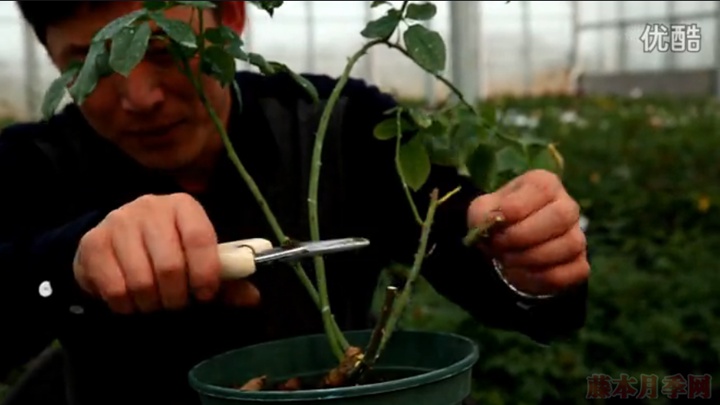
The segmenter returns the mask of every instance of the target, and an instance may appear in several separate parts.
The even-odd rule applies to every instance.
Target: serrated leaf
[[[362,36],[369,39],[384,39],[390,37],[397,28],[402,18],[399,12],[394,9],[390,9],[387,14],[375,20],[368,22],[364,29],[360,32]]]
[[[408,5],[406,12],[406,18],[414,20],[422,21],[426,21],[432,19],[437,13],[437,7],[432,3],[424,3],[420,4],[412,3]]]
[[[204,72],[216,78],[224,86],[232,82],[234,79],[236,71],[235,59],[226,51],[221,47],[217,45],[211,45],[204,49],[202,64]]]
[[[102,52],[107,52],[104,42],[92,42],[82,67],[69,91],[70,95],[78,105],[82,105],[87,97],[95,88],[100,77],[97,67],[97,61]]]
[[[500,172],[509,172],[518,175],[528,170],[528,162],[524,155],[517,147],[508,146],[501,149],[496,153],[497,171]]]
[[[411,58],[420,66],[429,71],[434,73],[438,73],[444,70],[446,66],[447,51],[444,41],[438,32],[429,29],[420,24],[416,24],[409,27],[403,34],[406,49]]]
[[[50,118],[57,110],[58,107],[66,93],[68,87],[79,71],[81,66],[79,65],[75,65],[66,70],[63,74],[52,82],[45,93],[41,109],[42,116],[46,120]]]
[[[465,165],[471,178],[476,186],[484,190],[489,191],[494,187],[494,176],[496,168],[496,153],[492,145],[487,143],[480,143],[468,156],[465,162]]]
[[[166,33],[169,38],[185,47],[192,48],[197,47],[197,38],[194,29],[187,23],[183,21],[175,19],[170,19],[159,13],[152,13],[152,18],[162,30]]]
[[[148,10],[144,9],[139,9],[115,19],[100,30],[94,35],[92,42],[97,42],[109,40],[119,33],[124,28],[130,26],[140,19],[145,19],[148,15]]]
[[[113,39],[108,63],[113,70],[126,77],[127,77],[134,68],[141,62],[145,55],[149,42],[151,34],[151,29],[149,23],[145,22],[138,26],[123,28]]]
[[[427,150],[421,138],[417,136],[401,146],[398,155],[400,169],[402,177],[407,185],[414,191],[418,191],[425,183],[429,177],[431,170],[431,161]]]

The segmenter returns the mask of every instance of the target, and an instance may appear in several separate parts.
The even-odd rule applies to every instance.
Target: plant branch
[[[382,42],[381,40],[375,40],[367,43],[350,58],[342,74],[329,97],[321,117],[314,144],[309,185],[308,205],[311,239],[315,241],[320,240],[320,236],[318,212],[318,197],[320,170],[322,163],[322,155],[323,145],[330,118],[343,89],[346,84],[355,65],[367,52],[370,48]],[[324,260],[322,256],[316,256],[313,261],[316,272],[320,306],[326,332],[331,331],[333,319],[328,294]],[[332,348],[337,355],[338,351],[342,356],[348,345],[344,344],[339,347],[335,344]]]
[[[500,213],[494,213],[490,212],[481,224],[471,229],[463,239],[463,244],[468,247],[476,245],[483,238],[489,236],[489,232],[493,227],[502,222],[504,219]]]
[[[241,161],[235,149],[222,121],[213,107],[208,103],[200,78],[195,76],[185,60],[183,60],[185,73],[189,77],[210,117],[219,133],[224,144],[229,158],[255,198],[278,241],[281,245],[290,240],[283,231],[277,219],[258,186]],[[323,310],[318,292],[313,285],[300,263],[293,264],[293,269],[319,310]],[[330,342],[334,346],[344,347],[349,346],[335,320],[331,319],[326,328],[326,333]],[[199,55],[202,61],[204,46],[204,41],[199,41]],[[199,22],[200,32],[203,33],[203,15],[199,12]],[[343,352],[335,353],[340,361],[343,357]],[[237,85],[233,88],[240,98],[239,89]],[[197,73],[201,76],[202,72]]]
[[[422,229],[419,246],[414,258],[414,262],[402,291],[397,301],[394,306],[391,315],[387,318],[387,323],[383,326],[384,332],[377,355],[381,354],[392,335],[400,319],[412,293],[412,289],[422,267],[426,254],[432,225],[435,215],[439,200],[439,193],[438,189],[434,189],[431,194],[431,198],[427,213]]]
[[[416,62],[416,65],[435,78],[447,86],[463,105],[470,109],[474,114],[478,114],[476,107],[466,99],[462,93],[451,81],[440,74],[425,68]],[[471,246],[476,243],[480,238],[488,233],[491,228],[502,220],[497,220],[487,221],[481,225],[470,229],[463,239],[463,243],[467,246]],[[415,61],[413,57],[402,46],[384,40],[385,45],[400,52],[411,60]]]

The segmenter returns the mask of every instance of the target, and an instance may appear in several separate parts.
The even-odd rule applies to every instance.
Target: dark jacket
[[[183,191],[171,179],[141,167],[94,133],[73,105],[47,122],[14,125],[5,129],[0,139],[0,305],[4,331],[0,336],[0,371],[8,370],[35,355],[57,338],[67,354],[69,395],[74,404],[130,403],[153,394],[172,404],[193,403],[195,395],[187,389],[187,370],[208,356],[255,342],[323,331],[320,315],[293,272],[285,268],[265,269],[254,276],[264,301],[259,309],[230,309],[218,304],[194,305],[184,311],[130,316],[112,315],[103,303],[87,298],[75,284],[71,264],[79,239],[113,209],[145,194],[163,194]],[[319,203],[322,238],[361,236],[371,239],[371,247],[356,253],[326,258],[332,307],[343,329],[366,329],[370,303],[380,271],[393,261],[411,262],[420,234],[395,171],[393,142],[374,140],[372,129],[394,105],[393,99],[360,81],[350,81],[341,100],[346,109],[342,119],[334,120],[325,147]],[[542,342],[575,330],[584,323],[586,287],[528,310],[516,305],[516,297],[494,276],[487,259],[474,249],[464,248],[461,240],[466,231],[466,212],[469,202],[481,192],[449,168],[434,167],[427,187],[415,196],[422,213],[427,205],[431,187],[439,187],[443,193],[463,185],[462,191],[439,208],[431,242],[435,247],[422,274],[442,293],[489,327],[516,330]],[[288,235],[296,239],[308,239],[306,195],[313,136],[317,124],[302,89],[285,75],[270,78],[252,73],[239,73],[237,77],[242,93],[242,112],[234,113],[228,130],[242,161],[255,178]],[[195,196],[204,206],[222,242],[251,237],[274,238],[254,199],[228,159],[224,157],[207,192]],[[308,76],[325,99],[336,82],[329,77]],[[38,289],[43,284],[53,291],[45,298]]]

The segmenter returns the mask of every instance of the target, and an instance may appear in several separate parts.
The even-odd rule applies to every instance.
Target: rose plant
[[[430,174],[432,163],[456,167],[488,192],[496,189],[510,179],[530,169],[541,168],[557,171],[562,169],[562,158],[552,144],[527,136],[509,136],[501,131],[496,111],[479,109],[442,75],[447,66],[447,48],[442,36],[423,24],[436,16],[437,8],[433,3],[404,1],[399,8],[386,1],[373,1],[369,7],[387,9],[382,16],[368,23],[360,33],[366,40],[361,48],[352,54],[326,104],[316,132],[308,199],[311,239],[320,240],[317,202],[323,144],[332,112],[357,62],[376,46],[391,48],[407,58],[448,87],[453,96],[440,107],[432,109],[414,107],[403,103],[387,113],[387,119],[375,126],[374,135],[377,139],[396,142],[396,165],[413,214],[418,224],[419,242],[413,265],[406,274],[405,285],[400,289],[388,287],[381,315],[364,348],[352,346],[335,321],[330,305],[323,257],[314,258],[316,284],[312,282],[300,264],[293,265],[298,276],[317,305],[322,317],[326,336],[338,364],[321,377],[322,388],[335,388],[372,383],[367,378],[392,337],[398,322],[411,297],[413,287],[429,249],[428,240],[436,209],[455,194],[439,195],[436,189],[428,196],[430,203],[426,213],[419,212],[410,195],[424,185]],[[205,99],[200,76],[207,75],[232,88],[241,101],[241,90],[234,80],[237,60],[248,63],[266,75],[287,74],[316,101],[320,102],[318,92],[309,81],[283,63],[267,59],[260,54],[246,51],[241,37],[226,25],[204,29],[202,11],[218,5],[209,1],[146,1],[142,8],[116,19],[97,32],[84,59],[68,67],[48,88],[42,107],[44,117],[53,115],[67,93],[78,106],[91,94],[102,77],[112,74],[127,76],[144,57],[150,41],[163,41],[173,54],[178,67],[194,85],[223,140],[229,157],[265,214],[279,244],[293,243],[291,237],[285,234],[268,203],[236,153],[225,128],[217,114]],[[168,18],[163,11],[178,6],[194,8],[200,29],[196,31],[188,22]],[[276,390],[263,375],[239,383],[245,391]],[[498,218],[488,218],[484,227],[469,230],[465,242],[471,244],[497,222]],[[273,16],[284,1],[249,1]],[[200,72],[194,72],[188,64],[194,58],[200,61]],[[162,34],[152,34],[151,22],[162,30]],[[416,134],[408,142],[404,138],[408,131]],[[291,381],[285,381],[284,387],[292,386]]]

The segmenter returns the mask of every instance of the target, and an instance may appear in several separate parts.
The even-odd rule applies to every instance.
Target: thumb
[[[505,221],[501,211],[501,194],[498,192],[494,192],[479,197],[472,201],[468,210],[467,219],[468,228],[478,228],[487,229],[499,222]]]
[[[222,297],[225,303],[232,306],[243,307],[254,307],[260,305],[260,293],[256,286],[249,281],[244,279],[233,280],[223,283],[221,290]]]

